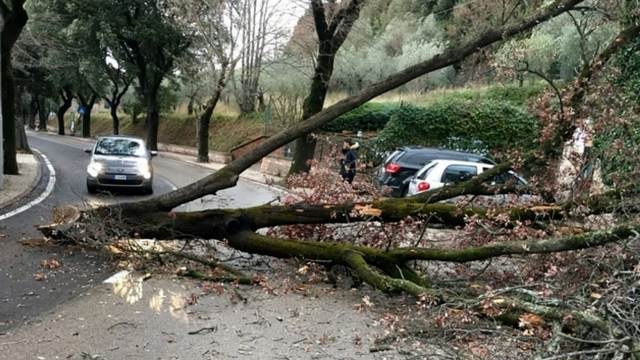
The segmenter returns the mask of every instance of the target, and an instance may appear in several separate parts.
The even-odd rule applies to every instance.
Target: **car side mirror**
[[[150,150],[150,154],[153,158],[154,157],[158,155],[158,151],[152,150],[151,152]]]
[[[92,149],[88,148],[85,148],[84,151],[85,153],[90,154],[92,153]]]

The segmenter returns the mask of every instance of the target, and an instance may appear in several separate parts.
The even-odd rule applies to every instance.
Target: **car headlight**
[[[139,162],[137,165],[137,169],[140,174],[147,180],[151,178],[151,169],[148,163],[146,162]]]
[[[103,166],[100,162],[91,161],[87,168],[87,171],[90,176],[95,178],[96,177],[103,171]]]

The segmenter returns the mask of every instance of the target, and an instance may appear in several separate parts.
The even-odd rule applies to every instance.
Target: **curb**
[[[15,204],[20,202],[29,197],[33,194],[42,180],[44,172],[43,173],[43,168],[45,165],[42,156],[33,150],[31,154],[36,160],[38,164],[37,169],[37,173],[34,179],[26,190],[19,194],[15,197],[0,204],[0,215],[2,215]]]

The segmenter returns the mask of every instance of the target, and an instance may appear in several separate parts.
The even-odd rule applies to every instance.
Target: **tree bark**
[[[38,117],[40,125],[39,129],[37,130],[46,132],[47,131],[48,121],[48,114],[49,112],[46,105],[46,98],[40,95],[38,97]]]
[[[197,161],[200,162],[205,163],[209,161],[209,134],[210,122],[214,111],[222,92],[226,85],[226,77],[227,65],[222,65],[221,72],[214,93],[207,103],[205,110],[198,119],[197,133],[198,143],[198,152]]]
[[[350,31],[352,24],[358,19],[362,1],[353,0],[336,14],[329,25],[326,21],[325,10],[324,6],[320,0],[313,0],[312,8],[316,30],[319,40],[317,63],[311,85],[309,94],[304,102],[302,120],[306,120],[311,116],[322,111],[333,72],[335,56]],[[311,134],[306,134],[295,140],[295,149],[289,174],[301,173],[310,171],[310,161],[314,158],[317,141]]]
[[[83,96],[79,94],[78,97],[82,106],[86,109],[82,117],[82,138],[91,138],[91,113],[97,99],[97,93],[92,93],[88,99]]]
[[[38,105],[37,101],[37,96],[33,95],[32,94],[28,109],[27,110],[27,115],[29,124],[29,128],[32,130],[36,130],[36,120]]]
[[[5,174],[13,175],[17,175],[19,172],[16,154],[16,147],[17,143],[16,134],[15,98],[15,84],[13,76],[13,70],[11,62],[11,51],[4,52],[4,35],[3,37],[3,46],[1,70],[2,82],[2,110],[3,128],[4,168],[3,170]],[[8,31],[5,27],[5,31]]]
[[[110,113],[112,120],[112,131],[113,135],[119,135],[120,121],[117,112],[117,107],[114,103],[109,103],[110,109]]]
[[[187,111],[189,116],[193,115],[194,112],[195,96],[192,95],[189,99],[188,105],[187,107]]]
[[[117,110],[121,103],[124,96],[127,92],[131,84],[132,80],[125,75],[121,72],[119,72],[114,76],[110,73],[111,69],[109,67],[107,71],[111,76],[110,77],[112,83],[113,89],[111,94],[111,98],[105,96],[105,100],[110,108],[110,113],[112,120],[112,131],[113,135],[119,135],[120,124],[120,120],[118,115]],[[122,89],[119,88],[120,80],[124,85]],[[132,123],[136,123],[135,119],[132,119]]]
[[[65,135],[65,124],[64,117],[66,113],[72,106],[73,96],[72,92],[68,88],[64,88],[64,89],[60,91],[60,96],[63,102],[59,107],[56,114],[58,122],[58,135]]]
[[[23,152],[27,153],[31,153],[31,151],[26,134],[24,120],[26,119],[22,118],[17,121],[15,130],[16,136],[16,149]]]
[[[0,14],[4,21],[4,27],[1,34],[0,44],[1,58],[0,73],[2,84],[2,103],[3,133],[4,141],[2,142],[3,148],[3,172],[6,174],[18,174],[18,167],[16,155],[16,133],[15,128],[17,123],[15,113],[15,84],[13,74],[13,69],[11,61],[12,49],[28,20],[28,16],[23,6],[25,0],[12,0],[10,9],[4,2],[0,2]]]
[[[116,205],[112,205],[125,212],[138,213],[149,211],[169,211],[182,204],[235,185],[240,174],[255,163],[280,147],[300,137],[313,131],[343,114],[363,104],[373,98],[388,91],[396,88],[424,74],[455,64],[484,47],[530,29],[547,20],[563,13],[583,0],[563,0],[546,7],[535,15],[517,24],[505,26],[489,30],[470,41],[458,47],[450,48],[442,53],[397,73],[380,82],[370,86],[358,95],[346,98],[301,122],[269,138],[251,153],[230,163],[219,171],[196,182],[169,193],[148,200]]]
[[[147,135],[146,137],[147,147],[150,150],[158,150],[158,141],[159,119],[159,108],[157,96],[157,90],[153,91],[149,91],[147,94],[147,115],[146,119]]]

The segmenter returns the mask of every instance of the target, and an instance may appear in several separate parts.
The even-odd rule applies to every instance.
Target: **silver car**
[[[112,189],[121,188],[138,189],[147,194],[153,194],[153,170],[151,158],[157,155],[157,151],[148,151],[143,140],[135,137],[117,136],[108,136],[106,137],[99,137],[93,149],[88,149],[84,151],[92,155],[90,162],[87,168],[87,189],[90,194],[96,193],[100,189]]]

